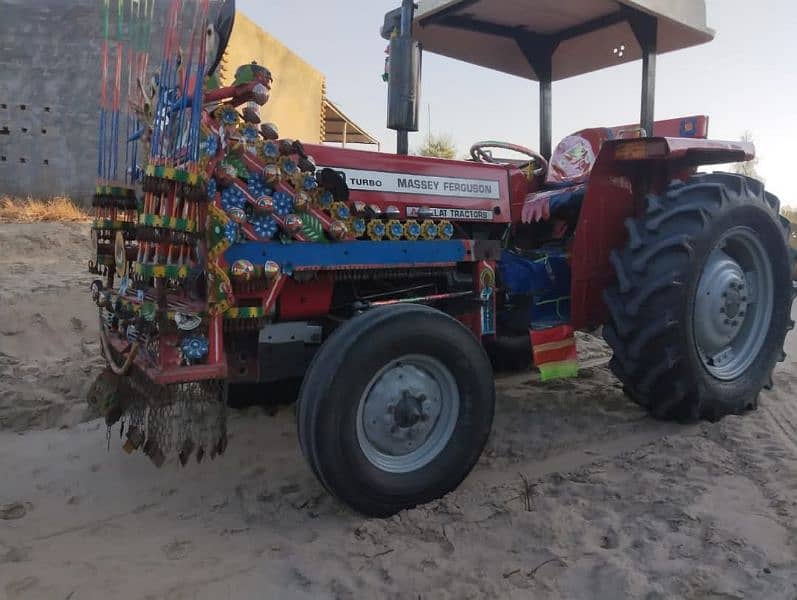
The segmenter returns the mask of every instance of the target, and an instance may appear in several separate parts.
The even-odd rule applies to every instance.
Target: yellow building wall
[[[308,143],[320,143],[323,135],[323,103],[325,80],[322,74],[243,14],[237,11],[233,31],[222,64],[221,80],[224,85],[232,84],[237,67],[254,61],[270,70],[274,78],[270,101],[261,110],[262,122],[272,122],[277,125],[281,137],[301,140]]]

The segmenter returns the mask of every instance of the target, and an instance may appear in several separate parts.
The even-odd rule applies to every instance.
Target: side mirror
[[[400,32],[401,28],[402,8],[398,8],[386,13],[383,25],[380,31],[380,34],[384,39],[389,41],[393,36],[393,32]]]
[[[419,116],[422,52],[420,44],[408,36],[399,36],[390,40],[388,95],[388,110],[387,127],[394,130],[415,132],[419,130]]]

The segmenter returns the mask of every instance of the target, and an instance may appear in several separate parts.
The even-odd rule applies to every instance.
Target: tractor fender
[[[610,260],[612,250],[624,247],[629,238],[625,225],[627,219],[640,215],[644,208],[645,197],[652,193],[662,193],[672,180],[685,180],[701,166],[751,160],[755,155],[755,147],[750,143],[687,138],[654,137],[609,141],[603,144],[592,171],[581,210],[571,253],[572,279],[572,325],[578,329],[593,329],[605,322],[608,313],[602,298],[602,291],[614,281],[615,276]]]
[[[722,141],[705,139],[689,138],[653,137],[610,141],[604,144],[600,154],[611,156],[612,160],[620,162],[632,162],[663,161],[671,165],[675,163],[682,167],[694,167],[713,164],[722,164],[752,160],[755,155],[754,145],[746,142]]]

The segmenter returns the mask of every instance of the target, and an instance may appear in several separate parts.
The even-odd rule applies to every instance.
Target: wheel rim
[[[765,342],[772,318],[774,302],[774,282],[773,271],[765,249],[757,233],[748,227],[737,227],[726,232],[713,251],[705,266],[698,286],[693,321],[694,336],[703,365],[711,375],[718,379],[727,381],[737,379],[752,365]]]
[[[450,440],[458,420],[460,400],[458,387],[452,373],[437,359],[424,355],[406,355],[387,364],[371,379],[359,401],[357,416],[357,437],[361,450],[370,462],[381,470],[393,473],[406,473],[418,470],[433,461],[443,450]]]

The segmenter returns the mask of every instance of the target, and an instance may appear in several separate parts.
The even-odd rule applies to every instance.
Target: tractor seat
[[[540,191],[530,193],[525,200],[522,212],[523,223],[546,221],[552,218],[572,222],[577,221],[591,171],[603,144],[610,140],[637,137],[641,134],[639,127],[634,125],[626,125],[617,127],[584,129],[564,138],[557,146],[551,158],[546,178]],[[708,118],[704,116],[689,116],[681,118],[658,121],[654,124],[653,134],[659,136],[701,138],[707,138]]]
[[[614,132],[607,128],[594,128],[580,131],[564,138],[557,146],[552,156],[542,191],[528,194],[522,210],[522,222],[527,223],[546,221],[553,218],[569,221],[577,220],[585,193],[587,182],[603,142],[614,138]]]
[[[625,125],[610,128],[602,127],[581,130],[566,137],[557,146],[552,155],[543,188],[548,189],[567,187],[587,182],[600,150],[605,142],[617,139],[625,139],[641,136],[641,129],[635,125]],[[652,132],[653,136],[670,137],[707,138],[708,118],[704,116],[690,116],[673,119],[656,121]]]
[[[566,137],[558,144],[551,158],[544,185],[546,189],[569,187],[587,182],[603,143],[615,137],[612,129],[606,128],[595,128],[582,130]]]

